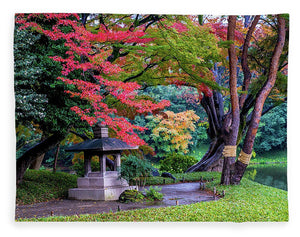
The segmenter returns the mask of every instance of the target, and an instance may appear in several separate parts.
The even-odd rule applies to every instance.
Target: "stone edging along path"
[[[218,200],[219,198],[206,191],[200,190],[199,182],[195,183],[183,183],[157,186],[162,188],[161,192],[165,195],[162,201],[127,203],[121,203],[117,201],[87,201],[71,200],[65,199],[33,204],[27,205],[16,205],[15,217],[16,219],[23,218],[32,218],[45,217],[53,215],[58,216],[63,216],[85,214],[94,214],[106,212],[113,212],[127,210],[147,208],[153,208],[170,206],[190,204],[205,201],[209,201]]]

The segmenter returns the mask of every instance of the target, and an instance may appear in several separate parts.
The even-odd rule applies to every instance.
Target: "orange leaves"
[[[172,144],[173,148],[177,150],[181,150],[186,153],[188,150],[188,144],[191,143],[192,135],[191,137],[190,131],[195,131],[195,122],[199,121],[199,116],[194,113],[196,112],[190,110],[178,113],[175,113],[171,111],[167,111],[157,115],[152,119],[157,123],[158,123],[156,127],[152,130],[152,136],[156,137],[160,137],[167,142],[169,140]]]

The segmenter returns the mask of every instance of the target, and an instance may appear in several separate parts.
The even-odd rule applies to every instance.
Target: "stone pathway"
[[[161,201],[138,203],[121,203],[117,201],[88,201],[70,200],[66,199],[33,204],[29,205],[17,205],[16,207],[15,218],[26,218],[45,217],[53,215],[57,216],[61,215],[65,216],[70,215],[89,214],[93,214],[107,212],[115,212],[119,210],[127,210],[147,208],[153,208],[180,205],[190,204],[205,201],[210,201],[217,200],[209,193],[199,189],[199,182],[195,183],[183,183],[158,186],[162,188],[161,192],[164,193],[164,199]]]

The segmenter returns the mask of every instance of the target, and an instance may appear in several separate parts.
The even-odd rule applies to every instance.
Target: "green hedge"
[[[69,188],[75,188],[77,185],[77,176],[61,172],[54,173],[47,171],[27,170],[24,176],[24,180],[18,187],[16,191],[16,200],[17,204],[30,204],[38,202],[43,202],[51,200],[63,198],[67,198]]]
[[[188,168],[196,163],[197,163],[197,159],[195,157],[181,154],[177,153],[171,153],[164,159],[160,161],[161,165],[160,170],[172,173],[181,173],[185,172]]]

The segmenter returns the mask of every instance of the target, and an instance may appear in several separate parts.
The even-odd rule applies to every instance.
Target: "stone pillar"
[[[115,155],[115,163],[114,161],[115,169],[116,171],[121,172],[121,154],[119,153]]]
[[[88,172],[89,174],[92,170],[91,169],[91,158],[92,158],[91,154],[90,154],[86,152],[84,152],[84,164],[85,174],[84,174],[86,178],[88,176]]]
[[[99,157],[100,170],[100,174],[101,176],[105,176],[106,170],[106,155],[102,154],[100,154]]]

